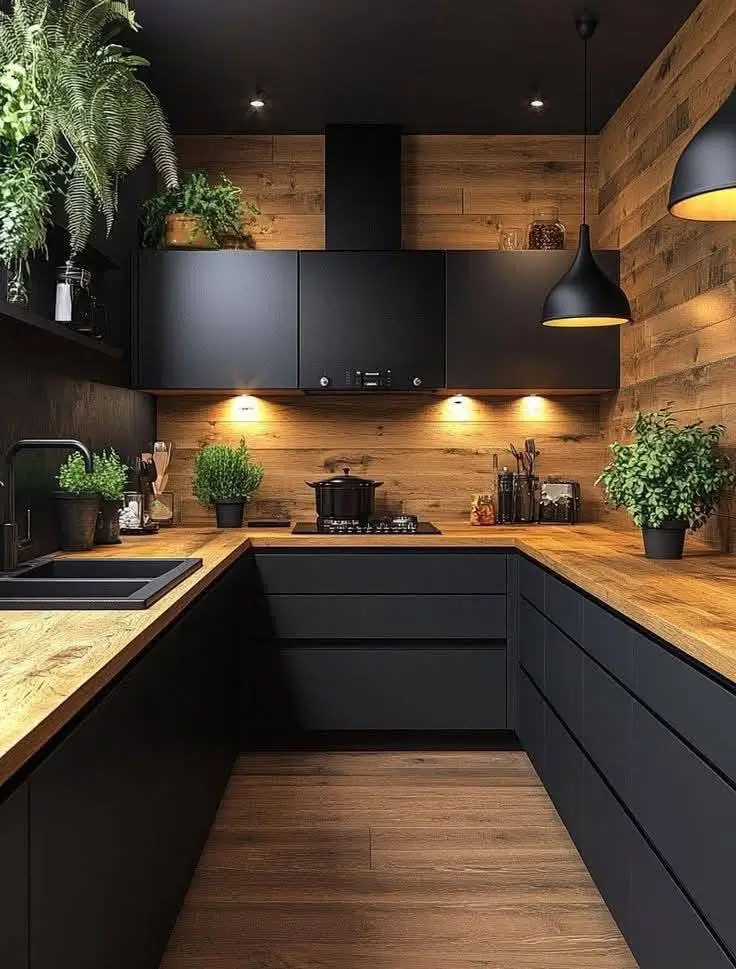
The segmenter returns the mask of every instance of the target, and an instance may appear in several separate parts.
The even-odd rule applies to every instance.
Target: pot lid
[[[337,475],[333,477],[314,482],[314,486],[327,486],[333,488],[373,488],[381,485],[382,483],[371,479],[350,475],[350,471],[349,467],[344,467],[342,475]]]

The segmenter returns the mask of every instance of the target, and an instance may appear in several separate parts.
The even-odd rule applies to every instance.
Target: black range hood
[[[328,125],[325,130],[325,198],[326,250],[397,250],[401,248],[401,127],[396,125],[341,125]]]
[[[328,125],[325,131],[325,194],[326,250],[300,253],[300,387],[305,390],[334,391],[416,391],[436,389],[444,385],[445,259],[441,251],[401,251],[401,127],[396,125]]]

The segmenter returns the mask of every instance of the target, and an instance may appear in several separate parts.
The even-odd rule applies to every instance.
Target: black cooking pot
[[[308,486],[315,489],[316,510],[318,518],[325,518],[366,521],[374,515],[375,490],[383,483],[381,482],[350,475],[350,468],[344,467],[342,475],[316,482],[306,482]]]

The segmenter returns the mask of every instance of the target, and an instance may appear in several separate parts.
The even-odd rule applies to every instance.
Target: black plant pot
[[[120,531],[120,510],[122,505],[122,501],[115,501],[101,500],[94,536],[94,545],[112,545],[121,544]]]
[[[244,501],[224,501],[222,502],[217,502],[215,506],[217,525],[220,528],[234,528],[241,527],[243,523],[244,511]]]
[[[56,505],[58,513],[59,531],[59,546],[62,551],[84,551],[90,549],[93,544],[100,503],[98,496],[92,495],[77,495],[62,493],[56,493],[57,500]]]
[[[685,536],[688,524],[681,521],[668,521],[657,527],[643,527],[642,531],[645,551],[645,557],[652,559],[681,559],[683,555]]]

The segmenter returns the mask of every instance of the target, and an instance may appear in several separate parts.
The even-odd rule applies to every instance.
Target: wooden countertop
[[[710,553],[689,537],[683,561],[655,562],[644,559],[638,532],[617,531],[594,525],[567,527],[544,526],[475,528],[463,522],[439,522],[442,535],[406,537],[293,536],[287,530],[228,530],[177,528],[149,538],[129,539],[119,546],[86,553],[98,557],[202,557],[204,566],[146,611],[0,611],[0,786],[37,752],[237,557],[252,545],[257,548],[502,547],[518,549],[730,681],[736,684],[736,556]]]

